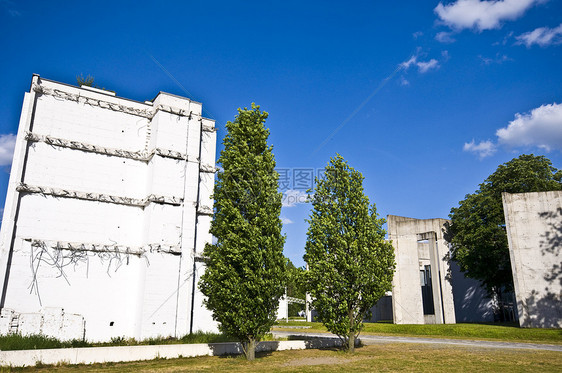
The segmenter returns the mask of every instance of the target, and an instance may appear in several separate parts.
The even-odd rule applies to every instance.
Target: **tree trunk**
[[[250,339],[249,341],[245,342],[244,343],[245,346],[244,351],[246,357],[248,361],[256,360],[255,359],[256,340],[254,339]]]
[[[348,345],[348,352],[353,353],[355,352],[355,333],[352,331],[349,332]]]
[[[355,340],[354,323],[355,319],[354,318],[353,309],[350,309],[348,312],[350,323],[348,342],[348,352],[353,353],[355,352]]]

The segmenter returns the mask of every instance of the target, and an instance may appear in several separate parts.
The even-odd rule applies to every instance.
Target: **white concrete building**
[[[181,336],[197,330],[217,330],[211,314],[202,304],[202,295],[197,287],[203,264],[199,258],[205,244],[212,240],[209,232],[213,203],[211,196],[214,183],[216,136],[214,121],[202,117],[202,104],[161,91],[153,101],[139,102],[117,97],[113,92],[83,86],[76,87],[47,80],[34,74],[30,91],[25,93],[0,235],[0,262],[1,300],[0,332],[42,333],[64,338],[83,338],[99,342],[120,336],[142,339],[155,336]]]
[[[519,193],[514,194],[504,193],[502,195],[510,257],[519,322],[521,327],[535,327],[562,328],[562,255],[562,191]]]
[[[456,322],[452,287],[446,277],[449,267],[446,257],[449,250],[443,235],[443,230],[446,219],[418,219],[389,215],[387,217],[389,238],[392,242],[395,252],[396,268],[392,284],[392,307],[394,324],[452,324]]]

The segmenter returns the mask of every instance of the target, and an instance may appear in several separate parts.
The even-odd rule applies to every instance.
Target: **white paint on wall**
[[[64,314],[83,318],[86,340],[103,341],[122,336],[140,339],[158,336],[183,336],[192,330],[217,331],[216,324],[202,303],[203,297],[198,290],[192,292],[193,276],[199,277],[204,269],[200,262],[193,273],[195,259],[211,239],[209,229],[213,203],[211,197],[214,181],[216,138],[213,121],[201,117],[202,105],[185,98],[161,92],[152,102],[143,103],[117,97],[109,92],[75,87],[43,79],[35,74],[30,92],[26,93],[18,132],[0,236],[0,282],[2,310],[11,310],[29,320],[14,329],[55,334],[64,339],[74,335],[63,330],[79,328],[80,323],[67,318],[52,318],[49,309],[64,309]],[[129,198],[141,200],[154,194],[165,203],[149,202],[143,206],[95,200],[101,194],[125,200]],[[36,187],[61,190],[69,194],[36,193],[17,189],[21,182]],[[50,137],[75,142],[75,146],[58,146],[44,142]],[[125,152],[150,154],[157,149],[164,150],[146,159],[130,157]],[[103,154],[98,148],[119,150],[124,154]],[[10,323],[0,320],[0,333],[8,332]],[[168,157],[171,153],[187,155],[187,160]],[[71,249],[57,241],[79,243]],[[45,141],[27,141],[30,133]],[[50,327],[60,320],[63,331]],[[173,252],[162,249],[159,245],[178,248]],[[68,198],[86,193],[90,198]],[[190,315],[193,296],[193,321]]]

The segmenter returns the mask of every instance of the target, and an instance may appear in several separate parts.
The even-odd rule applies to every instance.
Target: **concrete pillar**
[[[512,194],[504,193],[502,195],[515,293],[519,322],[521,327],[562,328],[562,262],[561,258],[562,246],[562,191],[523,193]]]
[[[393,280],[392,298],[394,323],[401,324],[448,323],[455,323],[454,306],[451,287],[446,278],[448,264],[445,256],[448,249],[443,238],[443,229],[446,219],[416,219],[389,215],[387,219],[389,236],[395,250],[396,260],[396,269]],[[424,316],[420,277],[420,269],[427,263],[431,264],[432,289],[435,315],[430,317]],[[424,242],[420,247],[420,240]]]

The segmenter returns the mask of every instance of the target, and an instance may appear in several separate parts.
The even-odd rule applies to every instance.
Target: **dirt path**
[[[562,352],[562,345],[556,345],[529,343],[474,340],[451,339],[437,338],[412,337],[390,336],[364,335],[360,335],[361,342],[366,345],[370,345],[384,343],[403,343],[426,344],[438,344],[450,346],[457,346],[483,348],[511,349],[544,350]],[[315,333],[302,331],[273,331],[273,335],[277,337],[293,338],[298,339],[309,337],[336,338],[338,337],[329,333]]]

